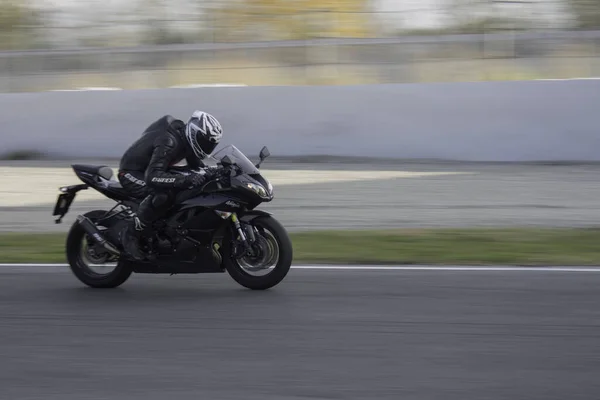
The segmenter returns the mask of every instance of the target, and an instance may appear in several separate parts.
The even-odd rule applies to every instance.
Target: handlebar
[[[214,182],[220,182],[222,177],[227,176],[230,174],[232,168],[231,167],[227,167],[220,165],[211,178],[202,185],[199,187],[191,189],[195,192],[197,191],[202,192],[203,192],[207,185],[208,185]]]

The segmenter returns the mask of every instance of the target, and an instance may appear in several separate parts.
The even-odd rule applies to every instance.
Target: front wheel
[[[223,263],[230,276],[241,286],[254,290],[265,290],[273,287],[281,282],[286,276],[290,270],[293,258],[293,249],[291,241],[285,228],[272,216],[256,217],[250,224],[256,228],[256,241],[253,247],[257,254],[253,257],[247,256],[240,258],[233,257],[231,246],[231,235],[224,243],[224,252]]]
[[[109,254],[99,246],[95,244],[78,222],[75,222],[69,232],[66,243],[66,255],[70,268],[73,273],[80,281],[88,286],[95,288],[114,288],[119,286],[125,282],[132,274],[132,270],[126,262],[113,260]],[[84,214],[94,223],[103,216],[106,212],[102,210],[95,210]],[[98,226],[100,232],[106,228],[102,226]]]

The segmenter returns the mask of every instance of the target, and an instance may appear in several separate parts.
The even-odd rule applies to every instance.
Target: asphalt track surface
[[[600,165],[562,165],[423,163],[396,162],[392,163],[312,163],[286,164],[271,162],[264,168],[284,169],[366,171],[459,172],[463,174],[396,178],[338,182],[315,182],[306,184],[275,185],[276,200],[260,208],[271,212],[291,231],[323,229],[505,226],[598,226],[600,222]],[[66,232],[77,214],[97,208],[107,209],[113,206],[113,201],[82,201],[77,199],[62,225],[54,224],[51,214],[58,191],[53,186],[49,193],[39,197],[43,204],[32,206],[0,206],[0,231]],[[37,161],[16,163],[4,162],[0,166],[68,167],[71,161]],[[74,184],[79,182],[74,176],[61,184]],[[11,186],[10,182],[0,190],[10,194]]]
[[[277,400],[384,399],[484,400],[509,399],[597,399],[600,388],[600,342],[597,338],[600,325],[600,271],[553,271],[529,269],[469,270],[294,269],[282,284],[269,292],[252,292],[240,287],[226,275],[172,276],[135,275],[118,290],[95,290],[84,287],[63,267],[0,267],[0,399],[30,400],[211,399]],[[287,168],[356,170],[463,171],[465,175],[406,178],[352,182],[302,184],[276,187],[277,200],[264,208],[272,212],[291,230],[361,227],[476,226],[582,226],[599,225],[600,166],[564,166],[400,163],[391,165],[292,165]],[[0,207],[0,230],[65,231],[69,225],[54,225],[50,215],[53,199],[36,207]],[[76,203],[71,219],[78,213],[111,203],[92,201]]]
[[[599,391],[600,345],[598,334],[600,323],[600,272],[514,271],[324,270],[294,269],[281,285],[267,292],[253,292],[240,287],[226,275],[168,276],[135,275],[118,290],[95,290],[84,287],[63,268],[0,268],[0,399],[86,400],[241,399],[249,400],[350,399],[456,400],[521,399],[558,400],[597,399]]]

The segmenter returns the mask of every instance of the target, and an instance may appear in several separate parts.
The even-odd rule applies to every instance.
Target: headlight
[[[261,197],[263,198],[267,198],[270,196],[269,195],[264,187],[260,185],[251,183],[246,183],[247,187],[251,190],[253,191]]]

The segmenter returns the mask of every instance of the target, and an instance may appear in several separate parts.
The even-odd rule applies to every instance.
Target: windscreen
[[[211,156],[216,162],[221,160],[226,155],[236,164],[242,169],[244,173],[249,174],[260,174],[259,170],[255,166],[242,152],[233,145],[229,145],[216,152]]]

